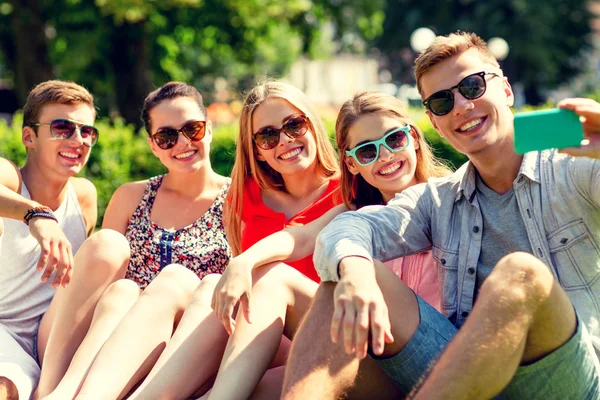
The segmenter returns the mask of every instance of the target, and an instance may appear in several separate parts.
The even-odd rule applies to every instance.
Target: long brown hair
[[[227,206],[225,211],[226,231],[228,240],[234,255],[241,254],[241,218],[243,203],[243,195],[244,183],[248,177],[252,177],[257,183],[261,189],[286,190],[282,176],[265,162],[257,160],[257,153],[252,138],[252,116],[257,107],[268,99],[274,98],[283,99],[298,109],[308,117],[316,141],[317,151],[317,172],[324,177],[330,178],[339,173],[338,157],[330,141],[320,117],[312,106],[308,102],[305,95],[298,89],[286,83],[275,81],[268,81],[253,88],[247,95],[244,101],[240,118],[239,133],[236,148],[236,155],[231,177],[232,181],[227,198]]]
[[[415,178],[418,183],[425,182],[431,177],[447,176],[452,172],[446,165],[433,155],[432,151],[421,131],[408,116],[406,109],[402,102],[390,95],[380,92],[366,91],[355,94],[353,98],[342,105],[336,121],[336,138],[341,157],[341,186],[343,201],[348,208],[353,205],[358,208],[368,205],[385,204],[381,192],[366,181],[360,174],[354,175],[349,171],[345,164],[345,153],[349,146],[347,139],[350,128],[362,115],[375,114],[393,118],[411,127],[412,133],[419,145],[416,151],[416,160]]]

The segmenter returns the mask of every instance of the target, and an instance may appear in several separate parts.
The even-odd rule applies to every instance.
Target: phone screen
[[[514,117],[514,143],[516,152],[520,154],[536,150],[542,150],[554,148],[562,148],[579,146],[584,137],[582,125],[577,114],[570,110],[556,109],[542,110],[516,114]]]

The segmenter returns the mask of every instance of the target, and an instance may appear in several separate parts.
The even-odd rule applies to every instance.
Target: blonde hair
[[[366,91],[355,94],[353,98],[342,105],[336,121],[336,138],[341,157],[341,188],[343,200],[346,206],[354,205],[358,208],[368,205],[385,204],[381,192],[370,184],[359,174],[353,175],[345,165],[345,153],[349,146],[348,139],[348,133],[352,125],[363,115],[374,114],[395,119],[409,126],[418,145],[416,152],[416,160],[415,178],[418,183],[425,182],[431,177],[439,177],[451,174],[451,170],[434,155],[422,132],[407,115],[406,109],[402,102],[396,98],[385,93],[372,91]]]
[[[422,95],[421,79],[426,72],[437,64],[471,49],[477,50],[481,56],[483,60],[499,68],[499,64],[494,56],[488,48],[485,41],[475,33],[471,33],[458,31],[447,36],[437,36],[431,45],[416,58],[414,68],[418,91]]]
[[[236,147],[236,155],[231,177],[232,181],[227,198],[227,207],[225,212],[226,230],[227,236],[234,255],[241,254],[241,219],[243,203],[243,191],[245,182],[248,177],[252,177],[261,189],[266,189],[286,191],[282,176],[265,162],[258,160],[257,155],[258,154],[253,142],[252,117],[257,107],[267,100],[275,98],[285,100],[308,117],[316,141],[317,151],[317,171],[321,176],[330,178],[338,174],[339,170],[337,155],[330,141],[323,124],[315,109],[309,105],[305,95],[298,89],[286,83],[275,81],[268,81],[255,87],[246,95],[240,117],[239,134]]]

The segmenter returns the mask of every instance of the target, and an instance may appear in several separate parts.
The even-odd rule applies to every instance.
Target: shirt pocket
[[[582,219],[578,219],[563,226],[547,236],[549,248],[558,279],[562,286],[566,289],[579,289],[589,287],[598,277],[600,273],[600,269],[597,260],[600,259],[600,251],[598,246]]]
[[[438,267],[438,277],[441,293],[441,303],[442,311],[447,315],[452,315],[457,310],[458,286],[458,252],[446,250],[434,246],[432,250],[432,257],[436,260]]]

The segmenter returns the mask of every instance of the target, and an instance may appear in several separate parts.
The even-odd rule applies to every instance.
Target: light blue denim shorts
[[[529,365],[519,367],[511,382],[496,399],[508,399],[545,400],[552,399],[595,400],[600,399],[600,367],[586,327],[579,322],[575,334],[561,347],[545,357]],[[425,378],[436,360],[458,330],[447,318],[417,295],[420,317],[420,323],[415,333],[404,349],[394,356],[384,358],[371,355],[390,378],[394,380],[401,390],[407,394]]]

